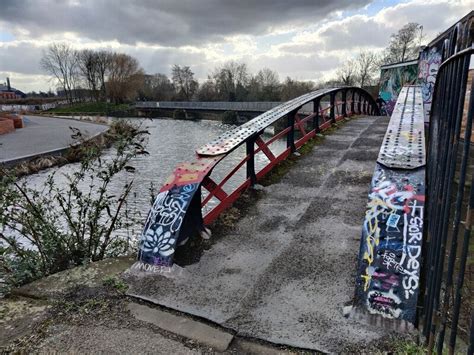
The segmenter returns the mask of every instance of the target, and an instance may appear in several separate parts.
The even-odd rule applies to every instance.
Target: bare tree
[[[99,96],[100,80],[98,66],[98,53],[91,50],[86,49],[78,52],[78,65],[82,76],[87,84],[88,88],[91,93],[91,98],[93,98],[97,101],[99,101]]]
[[[380,60],[375,52],[367,51],[361,51],[355,59],[355,65],[356,75],[358,80],[361,87],[371,84],[374,77],[378,69]]]
[[[281,87],[280,99],[283,101],[287,101],[296,97],[300,96],[309,92],[314,89],[314,83],[310,81],[300,81],[294,80],[289,77],[288,76],[282,84]]]
[[[107,86],[108,94],[111,100],[117,103],[122,103],[127,100],[136,98],[138,90],[142,88],[144,75],[143,71],[140,67],[138,62],[134,57],[121,53],[113,53],[111,57]]]
[[[64,91],[67,100],[72,103],[74,99],[74,90],[77,84],[78,78],[78,57],[77,53],[70,45],[63,43],[52,43],[43,54],[40,64],[43,69],[57,80]]]
[[[249,82],[249,75],[246,63],[240,63],[233,61],[229,61],[219,68],[215,69],[211,77],[215,85],[220,99],[231,101],[244,101],[247,97],[247,86]]]
[[[218,100],[218,96],[217,89],[213,80],[209,77],[208,78],[208,79],[200,86],[198,94],[198,100],[201,101],[214,101]]]
[[[108,51],[103,50],[96,53],[96,66],[97,72],[100,88],[100,99],[104,100],[107,98],[106,85],[106,76],[110,69],[112,63],[113,55],[112,53]]]
[[[280,94],[281,88],[279,80],[278,73],[267,68],[265,68],[260,70],[254,77],[252,77],[249,83],[249,96],[256,100],[265,101],[276,101],[280,100]]]
[[[385,55],[384,62],[385,63],[403,62],[411,59],[415,59],[418,57],[419,49],[422,39],[422,31],[423,27],[417,23],[409,23],[404,26],[396,33],[391,35],[391,39]]]
[[[199,86],[198,82],[194,78],[194,74],[191,70],[189,66],[184,66],[174,65],[172,69],[172,80],[175,87],[176,92],[178,96],[178,99],[191,100],[194,95],[197,91]]]
[[[139,91],[139,95],[140,99],[145,100],[151,100],[164,101],[171,100],[174,93],[174,89],[173,85],[169,79],[165,74],[158,73],[153,75],[144,75],[144,84],[142,90]]]
[[[343,85],[347,86],[351,86],[355,85],[356,79],[356,73],[355,64],[353,60],[347,60],[343,65],[343,66],[338,69],[336,73],[337,77],[337,81],[338,81]]]

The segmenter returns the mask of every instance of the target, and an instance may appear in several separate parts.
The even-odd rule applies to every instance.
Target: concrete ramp
[[[389,120],[386,116],[352,119],[330,135],[310,153],[302,157],[292,169],[280,182],[265,188],[260,197],[229,235],[219,236],[211,249],[205,252],[197,263],[187,266],[170,277],[147,272],[146,276],[128,275],[130,295],[161,305],[204,318],[236,331],[240,335],[262,339],[275,343],[326,352],[360,351],[384,335],[384,330],[343,316],[343,307],[353,302],[361,227],[365,212],[368,188],[380,147]]]

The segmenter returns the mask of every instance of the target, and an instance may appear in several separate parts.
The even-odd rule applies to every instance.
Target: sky
[[[474,8],[474,0],[253,0],[20,0],[0,0],[0,84],[9,76],[13,86],[25,92],[54,89],[56,85],[39,65],[43,51],[53,42],[66,42],[78,49],[106,49],[127,53],[137,58],[147,74],[163,73],[169,76],[173,64],[190,66],[199,81],[204,81],[213,69],[230,60],[245,62],[253,73],[264,67],[277,71],[282,81],[287,75],[295,79],[319,82],[330,79],[340,65],[363,50],[381,51],[387,46],[391,35],[408,22],[417,22],[423,26],[424,42],[428,42]]]

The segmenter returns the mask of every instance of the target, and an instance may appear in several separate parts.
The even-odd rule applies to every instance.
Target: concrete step
[[[128,310],[136,319],[153,324],[164,330],[196,341],[200,343],[211,347],[219,351],[225,351],[229,346],[233,338],[232,334],[223,331],[205,324],[186,317],[178,316],[161,310],[132,302],[127,305]]]

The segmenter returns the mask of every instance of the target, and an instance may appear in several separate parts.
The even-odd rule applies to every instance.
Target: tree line
[[[188,101],[192,100],[205,101],[285,101],[314,89],[314,82],[294,80],[288,77],[280,83],[278,73],[267,68],[260,69],[256,74],[252,74],[245,63],[230,61],[213,70],[201,85],[195,78],[194,73],[189,66],[173,65],[170,79],[165,74],[145,75],[144,85],[138,92],[138,100],[172,101]]]
[[[103,50],[76,50],[66,43],[53,43],[45,52],[41,60],[41,67],[57,80],[64,95],[71,103],[80,98],[86,97],[96,101],[108,101],[119,103],[136,100],[177,101],[286,101],[315,89],[333,86],[355,86],[366,87],[378,84],[379,65],[417,58],[422,38],[422,26],[415,23],[409,23],[392,35],[388,47],[381,53],[373,51],[360,51],[355,57],[344,62],[336,72],[335,77],[325,82],[300,81],[287,77],[281,82],[277,72],[265,67],[253,75],[244,62],[230,61],[212,70],[203,83],[198,82],[190,66],[173,65],[170,77],[163,73],[145,74],[137,59],[127,54]]]
[[[75,50],[67,43],[54,43],[44,52],[40,62],[41,67],[57,81],[64,96],[70,103],[87,96],[96,101],[102,101],[109,100],[116,103],[122,103],[135,98],[137,91],[143,84],[144,72],[136,58],[126,54],[103,50],[97,51],[87,49],[83,50]]]

